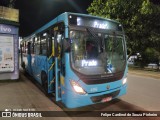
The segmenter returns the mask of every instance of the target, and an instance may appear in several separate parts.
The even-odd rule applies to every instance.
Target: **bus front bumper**
[[[68,108],[75,108],[89,105],[99,103],[107,102],[118,97],[123,95],[126,94],[127,85],[126,84],[116,89],[110,90],[104,92],[96,93],[82,95],[78,94],[73,91],[67,91],[65,95],[62,99],[62,101],[66,106]]]

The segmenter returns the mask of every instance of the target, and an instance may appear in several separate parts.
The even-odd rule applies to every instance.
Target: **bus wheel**
[[[22,65],[23,70],[25,70],[25,62],[22,62],[21,67]]]
[[[42,85],[44,89],[46,94],[48,93],[48,78],[45,72],[43,70],[41,74]]]
[[[21,66],[23,69],[24,76],[25,75],[27,75],[25,62],[23,61],[21,65]]]

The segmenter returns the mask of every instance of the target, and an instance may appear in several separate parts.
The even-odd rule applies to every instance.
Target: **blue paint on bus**
[[[66,107],[71,108],[79,107],[98,103],[107,102],[120,96],[126,94],[127,88],[127,75],[128,69],[127,64],[126,47],[125,36],[123,28],[121,24],[113,20],[100,18],[100,17],[82,14],[66,12],[60,15],[39,29],[31,35],[25,38],[24,39],[21,44],[21,50],[22,56],[21,62],[23,63],[22,67],[38,82],[42,85],[47,93],[54,93],[56,101],[61,101]]]

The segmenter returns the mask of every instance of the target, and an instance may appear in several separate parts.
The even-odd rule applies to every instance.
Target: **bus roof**
[[[103,18],[101,17],[88,14],[75,13],[69,12],[64,12],[67,13],[69,16],[69,14],[74,15],[81,16],[94,18],[98,19],[107,20],[113,22],[120,23],[118,21],[107,18]]]
[[[100,17],[87,14],[75,13],[69,12],[65,12],[61,14],[46,24],[40,28],[30,35],[24,38],[24,39],[28,40],[27,39],[36,36],[34,35],[43,31],[54,24],[59,22],[64,21],[65,25],[69,25],[67,23],[68,21],[69,20],[64,18],[68,18],[69,15],[75,15],[80,16],[93,18],[105,20],[112,22],[119,23],[120,25],[120,23],[114,20],[108,19],[109,18],[104,18]]]

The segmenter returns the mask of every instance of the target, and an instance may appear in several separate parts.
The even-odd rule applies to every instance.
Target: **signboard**
[[[0,24],[0,33],[11,34],[18,34],[18,29],[16,27],[8,25],[2,24]]]
[[[13,72],[14,70],[14,47],[13,49],[14,44],[13,40],[13,36],[6,36],[0,35],[0,72]]]
[[[116,22],[109,20],[102,19],[94,17],[85,16],[85,17],[83,16],[69,15],[69,24],[72,25],[87,27],[90,27],[102,29],[108,29],[113,30],[122,31],[122,25]]]
[[[11,8],[0,6],[0,18],[2,19],[11,20],[9,21],[19,22],[19,10]]]

